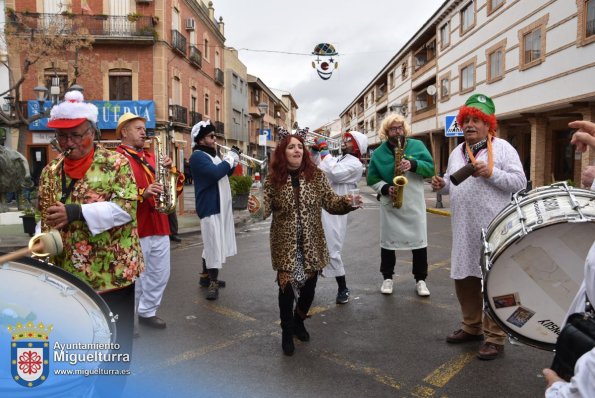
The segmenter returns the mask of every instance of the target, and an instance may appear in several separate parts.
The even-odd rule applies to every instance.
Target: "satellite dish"
[[[433,85],[429,85],[426,89],[427,94],[432,96],[436,94],[436,87]]]

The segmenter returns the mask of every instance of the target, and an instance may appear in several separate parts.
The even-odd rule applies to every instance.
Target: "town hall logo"
[[[8,326],[8,329],[12,336],[11,347],[11,372],[13,380],[25,387],[35,387],[41,384],[47,379],[49,372],[49,335],[53,329],[53,325],[47,326],[40,322],[36,327],[31,321],[24,325],[19,322],[14,326]]]

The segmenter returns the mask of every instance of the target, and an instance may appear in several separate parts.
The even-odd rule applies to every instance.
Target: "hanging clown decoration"
[[[329,43],[321,43],[316,45],[312,54],[316,56],[316,60],[312,62],[312,67],[315,68],[320,78],[324,80],[328,80],[332,75],[333,71],[338,68],[338,63],[332,57],[338,55],[333,45]]]

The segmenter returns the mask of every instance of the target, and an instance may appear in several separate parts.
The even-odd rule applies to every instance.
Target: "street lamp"
[[[264,123],[264,116],[267,112],[268,108],[268,104],[263,102],[262,102],[256,107],[258,107],[260,115],[260,128],[259,141],[260,139],[260,135],[264,134],[263,133]],[[265,161],[267,157],[266,152],[266,139],[263,148],[263,158]]]
[[[48,89],[44,86],[38,85],[40,86],[37,86],[33,89],[36,94],[37,100],[39,104],[39,108],[41,114],[44,112],[44,106],[48,93]]]

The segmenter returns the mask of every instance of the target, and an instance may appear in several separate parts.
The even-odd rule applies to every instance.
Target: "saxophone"
[[[153,139],[154,143],[155,165],[155,182],[162,184],[163,188],[163,192],[155,199],[155,206],[157,211],[161,213],[170,214],[174,212],[177,204],[177,189],[178,172],[173,172],[169,169],[163,166],[163,160],[167,154],[167,148],[162,139],[156,135]]]
[[[50,145],[59,152],[62,152],[56,163],[51,166],[48,166],[48,178],[49,182],[48,187],[43,196],[39,197],[38,208],[41,214],[41,232],[48,232],[50,229],[46,221],[47,213],[47,209],[60,200],[61,191],[58,177],[59,175],[59,170],[65,158],[69,155],[73,148],[70,148],[63,152],[56,139],[54,138],[50,141]]]
[[[404,176],[399,166],[403,158],[406,145],[406,141],[404,136],[397,136],[397,144],[394,150],[395,159],[394,170],[394,174],[393,183],[395,187],[395,193],[393,197],[393,208],[401,208],[403,204],[404,187],[408,184],[408,179]]]

